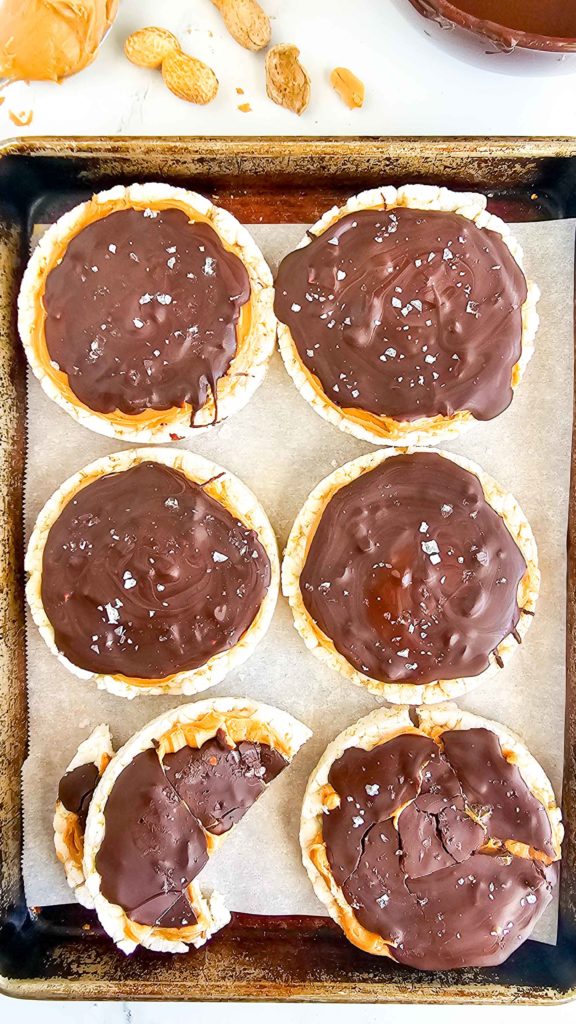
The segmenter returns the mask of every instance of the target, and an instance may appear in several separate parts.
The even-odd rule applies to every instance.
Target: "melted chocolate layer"
[[[424,684],[439,680],[475,676],[488,667],[490,655],[517,624],[520,616],[516,591],[527,567],[521,553],[500,516],[487,503],[477,477],[435,452],[396,455],[338,490],[327,504],[314,534],[300,579],[303,602],[310,616],[354,668],[377,680]]]
[[[281,264],[276,283],[275,315],[289,326],[302,363],[319,380],[325,394],[337,406],[407,421],[468,410],[479,420],[492,419],[512,402],[512,370],[521,353],[521,307],[527,296],[526,279],[500,236],[456,214],[398,208],[391,210],[362,211],[345,216],[307,245],[290,253]]]
[[[414,967],[440,970],[473,965],[484,966],[501,963],[526,939],[551,898],[558,872],[557,866],[509,855],[503,846],[490,854],[483,849],[487,840],[516,839],[553,856],[549,819],[524,782],[518,771],[505,760],[496,735],[483,728],[442,734],[443,752],[426,736],[404,734],[370,750],[350,748],[332,765],[328,780],[340,797],[340,805],[323,819],[323,836],[332,873],[362,926],[394,944],[394,958]],[[482,805],[483,828],[467,813],[470,806],[478,811],[478,792],[494,800]],[[399,811],[397,829],[392,815]]]
[[[60,781],[58,791],[58,798],[67,811],[77,814],[83,829],[85,825],[89,807],[94,790],[99,780],[99,771],[94,763],[89,763],[79,766],[65,774]]]
[[[278,775],[289,762],[268,745],[243,741],[236,747],[228,746],[222,733],[196,749],[186,746],[160,760],[155,749],[149,749],[137,755],[118,777],[104,807],[105,834],[96,858],[96,867],[101,876],[101,891],[109,901],[122,907],[136,923],[172,928],[179,928],[196,921],[185,890],[206,864],[208,857],[205,829],[219,835],[237,823],[266,788],[266,784]]]
[[[98,673],[122,674],[130,678],[159,679],[205,664],[212,656],[235,645],[255,619],[271,580],[269,559],[256,534],[232,516],[225,508],[178,470],[148,461],[123,472],[99,478],[76,493],[50,528],[43,553],[42,600],[60,651],[76,666]]]
[[[456,8],[484,21],[492,22],[509,28],[550,37],[561,37],[568,38],[576,36],[576,9],[573,4],[564,0],[501,0],[450,0]]]
[[[175,208],[164,210],[126,210],[115,212],[85,227],[69,242],[61,262],[48,274],[44,296],[46,341],[50,357],[67,376],[72,392],[88,407],[104,414],[118,411],[133,416],[149,410],[168,410],[189,403],[194,413],[201,409],[229,368],[237,348],[236,328],[242,307],[251,295],[247,271],[239,258],[225,249],[213,227],[205,223],[191,223],[185,213]]]

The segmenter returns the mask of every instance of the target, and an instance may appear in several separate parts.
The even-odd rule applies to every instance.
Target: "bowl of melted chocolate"
[[[451,48],[454,54],[494,70],[535,72],[539,71],[574,70],[575,59],[567,60],[568,55],[576,53],[576,6],[568,0],[409,0],[411,7],[427,20],[427,25],[414,17],[414,22],[436,41]],[[409,6],[403,2],[402,6],[405,11]]]

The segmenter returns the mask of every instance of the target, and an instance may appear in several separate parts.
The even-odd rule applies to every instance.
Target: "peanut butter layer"
[[[527,297],[527,281],[501,236],[456,213],[398,207],[390,210],[363,210],[344,216],[284,259],[277,275],[275,309],[278,319],[289,328],[301,362],[321,386],[328,399],[337,407],[405,421],[438,416],[449,417],[466,410],[481,421],[499,415],[512,401],[513,373],[522,351],[522,306]]]
[[[467,966],[487,966],[501,963],[525,940],[550,901],[558,873],[549,819],[542,804],[533,796],[516,767],[505,759],[497,736],[486,728],[444,732],[438,744],[423,734],[402,734],[369,750],[351,746],[331,767],[328,781],[337,798],[323,816],[323,838],[332,875],[362,928],[390,943],[392,956],[402,963],[420,968],[441,970]],[[513,843],[521,843],[522,856],[510,853]]]
[[[502,640],[515,630],[519,620],[518,589],[527,565],[507,526],[485,498],[477,476],[436,453],[417,452],[388,459],[337,490],[324,509],[313,534],[299,582],[304,607],[316,625],[352,667],[376,680],[420,684],[480,675],[488,666],[490,657]]]
[[[121,209],[88,224],[69,241],[60,262],[48,273],[44,295],[46,345],[53,367],[65,374],[70,388],[78,400],[97,413],[137,416],[149,410],[164,410],[190,405],[192,418],[211,396],[216,404],[218,381],[226,374],[237,351],[237,331],[242,311],[251,294],[248,273],[241,260],[224,246],[215,230],[204,221],[192,222],[182,209],[170,208]]]
[[[54,631],[57,648],[75,665],[90,672],[115,674],[134,679],[163,679],[183,670],[198,668],[215,655],[234,646],[254,621],[271,582],[270,560],[256,534],[183,473],[157,462],[143,462],[125,471],[100,477],[76,492],[50,528],[43,551],[41,588],[42,604]]]

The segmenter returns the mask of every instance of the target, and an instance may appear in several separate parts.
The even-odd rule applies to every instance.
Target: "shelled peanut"
[[[149,26],[132,33],[126,40],[124,50],[128,59],[138,66],[150,68],[161,68],[163,80],[169,90],[179,97],[195,104],[206,104],[216,96],[218,89],[218,80],[214,72],[208,65],[183,51],[176,36],[164,28]]]

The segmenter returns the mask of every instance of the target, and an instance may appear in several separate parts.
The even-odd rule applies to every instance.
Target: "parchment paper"
[[[450,448],[476,460],[518,498],[533,528],[540,552],[542,587],[536,616],[523,646],[496,679],[488,682],[460,702],[468,709],[496,719],[518,731],[547,772],[560,799],[562,782],[565,673],[565,594],[567,505],[572,415],[573,299],[575,221],[517,225],[516,233],[525,250],[527,272],[542,288],[536,353],[511,407],[495,421],[478,425]],[[307,778],[328,743],[344,728],[377,706],[377,699],[332,672],[309,653],[295,631],[287,602],[281,596],[271,630],[249,661],[218,686],[198,696],[251,696],[287,709],[313,729],[314,736],[228,838],[200,878],[218,888],[232,911],[275,914],[324,914],[301,865],[298,837],[300,807]],[[101,721],[109,721],[117,747],[154,716],[186,698],[140,697],[131,702],[104,693],[70,675],[47,650],[31,620],[27,620],[30,752],[24,768],[24,881],[29,906],[73,902],[54,852],[51,822],[59,778],[81,740]],[[276,353],[264,384],[244,410],[206,436],[194,439],[193,448],[238,474],[262,501],[283,548],[295,515],[314,484],[339,465],[371,449],[324,422],[298,394]],[[33,377],[29,383],[29,450],[26,487],[26,527],[28,535],[41,506],[61,482],[90,461],[125,446],[88,431],[48,400]],[[303,236],[303,225],[258,225],[251,228],[272,266]],[[550,906],[534,936],[551,943],[556,941],[557,905]]]

